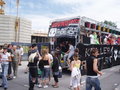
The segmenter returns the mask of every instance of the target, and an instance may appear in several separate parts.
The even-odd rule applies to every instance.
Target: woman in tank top
[[[71,62],[71,69],[72,73],[71,71],[72,82],[72,86],[74,89],[75,90],[80,90],[80,76],[81,78],[80,67],[81,61],[77,58],[79,58],[78,54],[75,54],[73,57],[74,60]]]
[[[48,54],[48,50],[47,49],[43,49],[41,53],[42,53],[42,59],[40,61],[41,64],[38,65],[43,65],[42,71],[42,75],[43,83],[44,84],[43,88],[47,88],[49,86],[47,84],[49,83],[49,79],[50,69],[50,59]]]

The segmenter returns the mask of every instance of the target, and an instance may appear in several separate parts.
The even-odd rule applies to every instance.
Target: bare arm
[[[70,65],[70,69],[72,72],[73,66],[73,60]]]
[[[102,71],[101,73],[98,69],[98,65],[97,67],[98,60],[96,59],[94,59],[93,66],[93,70],[97,73],[101,75],[102,75]]]
[[[7,61],[11,62],[12,60],[11,61],[11,56],[8,57],[9,60]]]

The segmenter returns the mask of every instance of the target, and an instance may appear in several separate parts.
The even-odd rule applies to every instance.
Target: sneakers
[[[1,85],[0,83],[0,87],[3,87],[2,83]]]
[[[43,88],[48,88],[48,85],[44,85],[46,86],[43,86]]]
[[[14,80],[16,77],[17,76],[13,76]]]
[[[73,89],[72,86],[67,87],[71,90]]]
[[[4,88],[4,90],[7,90],[7,88]]]
[[[42,88],[42,85],[40,84],[37,86],[40,88]]]

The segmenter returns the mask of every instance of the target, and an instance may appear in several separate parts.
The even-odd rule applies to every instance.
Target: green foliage
[[[117,26],[115,22],[104,20],[106,21],[102,22],[106,24],[117,28]]]

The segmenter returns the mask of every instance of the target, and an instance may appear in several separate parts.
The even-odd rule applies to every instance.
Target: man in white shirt
[[[66,54],[64,55],[64,61],[70,60],[69,59],[74,54],[74,48],[73,45],[71,43],[69,43],[69,50],[66,52]],[[66,59],[67,58],[67,60]],[[68,57],[68,58],[67,57]]]

